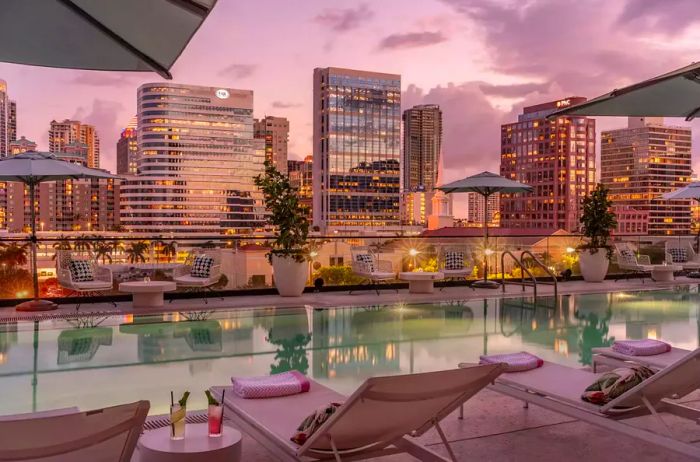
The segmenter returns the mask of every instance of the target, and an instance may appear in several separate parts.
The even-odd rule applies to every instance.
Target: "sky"
[[[574,96],[592,97],[688,64],[698,59],[700,9],[696,0],[410,0],[353,1],[313,0],[221,0],[172,69],[173,82],[254,90],[254,116],[275,115],[290,119],[290,158],[300,159],[311,153],[312,117],[312,76],[314,68],[332,66],[402,74],[402,107],[408,108],[416,104],[435,103],[443,108],[445,182],[485,170],[499,171],[500,124],[514,121],[523,106]],[[116,139],[135,112],[137,87],[142,83],[162,81],[157,74],[62,70],[0,63],[0,78],[7,80],[9,95],[18,103],[18,134],[38,142],[40,150],[47,150],[49,121],[72,118],[96,125],[101,139],[102,167],[115,170]],[[598,131],[626,126],[625,118],[598,118]],[[695,129],[694,146],[700,142],[698,123],[691,124]],[[668,124],[689,125],[681,119],[667,119]],[[697,172],[699,158],[693,157]]]

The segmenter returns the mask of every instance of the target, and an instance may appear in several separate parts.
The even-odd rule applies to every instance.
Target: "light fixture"
[[[567,247],[566,250],[567,253],[571,253],[575,252],[575,249],[571,247]]]
[[[488,248],[484,250],[484,254],[487,256],[493,255],[495,253],[494,250]]]
[[[409,255],[413,257],[417,256],[419,253],[419,252],[417,249],[413,248],[410,249],[409,250]]]
[[[318,256],[318,252],[316,251],[311,251],[309,254],[311,258],[314,258]]]

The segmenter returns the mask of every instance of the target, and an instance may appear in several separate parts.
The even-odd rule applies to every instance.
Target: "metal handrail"
[[[519,283],[521,285],[523,292],[525,289],[525,284],[524,275],[527,274],[529,278],[534,282],[532,282],[535,298],[537,295],[537,280],[533,276],[531,272],[523,265],[521,260],[516,257],[511,251],[505,250],[501,255],[501,283],[502,291],[505,292],[505,286],[506,282],[505,275],[505,257],[510,256],[516,264],[521,270],[521,282]],[[517,282],[512,282],[512,281],[508,283],[514,284],[518,284]]]
[[[558,281],[556,275],[542,262],[529,250],[524,250],[526,251],[521,252],[521,263],[522,265],[522,260],[525,255],[529,256],[533,260],[535,264],[542,268],[552,279],[552,284],[554,287],[554,296],[556,299],[558,292]]]

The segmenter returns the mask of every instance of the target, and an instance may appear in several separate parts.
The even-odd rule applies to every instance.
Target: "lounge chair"
[[[261,399],[243,399],[235,395],[230,387],[226,387],[225,402],[227,416],[282,461],[337,460],[359,460],[405,452],[422,461],[457,461],[440,426],[439,422],[502,373],[502,364],[470,367],[469,368],[398,376],[376,377],[368,379],[348,398],[312,380],[309,392],[285,397]],[[300,447],[289,439],[304,418],[318,408],[331,402],[345,403]],[[435,426],[450,456],[446,458],[411,440],[407,435],[420,436]],[[214,387],[211,392],[220,397],[223,387]]]
[[[203,300],[207,305],[207,292],[215,293],[213,287],[219,283],[221,276],[221,272],[220,253],[213,251],[193,250],[187,258],[183,266],[176,267],[173,271],[173,280],[176,284],[178,289],[183,289],[186,291],[195,291],[204,293]],[[202,272],[197,270],[194,266],[195,260],[198,256],[210,257],[212,263],[210,267]],[[222,301],[225,298],[220,297]],[[172,297],[169,302],[172,302]]]
[[[654,375],[603,406],[599,406],[583,401],[581,396],[586,387],[594,383],[601,374],[545,362],[542,367],[528,371],[502,374],[489,388],[522,401],[577,419],[606,430],[618,432],[700,460],[700,447],[676,438],[660,413],[668,413],[697,422],[700,417],[700,411],[674,402],[673,398],[682,398],[700,387],[700,348],[658,372]],[[649,427],[658,431],[635,426],[631,422],[642,416],[648,416],[655,420]]]
[[[643,356],[635,356],[627,355],[617,352],[610,347],[600,347],[596,348],[592,348],[593,358],[593,371],[596,372],[599,365],[604,365],[614,367],[624,367],[627,363],[632,362],[645,366],[653,370],[657,371],[665,368],[688,355],[692,351],[684,349],[672,347],[671,351],[655,355]]]
[[[379,292],[378,283],[385,283],[396,279],[397,275],[390,261],[377,259],[377,255],[365,248],[357,248],[351,249],[352,258],[351,267],[354,274],[365,279],[370,289],[374,289],[379,296]],[[353,290],[349,290],[349,294],[352,294]]]
[[[630,244],[626,242],[622,242],[615,244],[615,254],[618,268],[622,271],[635,274],[639,274],[643,275],[642,282],[644,281],[644,276],[650,276],[654,266],[651,263],[649,255],[637,255],[635,251],[631,248]]]
[[[105,266],[99,265],[91,255],[76,257],[71,250],[57,250],[56,255],[56,268],[57,280],[60,286],[69,291],[71,295],[99,296],[108,294],[113,288],[113,277],[111,269]],[[86,277],[75,277],[71,268],[71,261],[85,261],[90,269],[90,275]],[[76,306],[76,310],[80,308],[81,303],[79,301]],[[109,302],[116,307],[114,300]]]
[[[140,401],[133,403],[84,412],[39,413],[35,416],[25,415],[0,419],[0,461],[62,460],[80,462],[130,462],[149,409],[149,401]]]
[[[696,271],[700,270],[700,255],[697,255],[689,241],[673,239],[665,242],[665,260],[668,265],[672,264],[681,266],[686,271]]]
[[[469,253],[466,248],[457,248],[449,247],[444,249],[440,252],[439,259],[439,271],[443,273],[445,281],[449,280],[464,281],[473,274],[473,264],[468,257]],[[445,286],[441,286],[440,291],[444,290]],[[476,289],[472,287],[473,291]]]

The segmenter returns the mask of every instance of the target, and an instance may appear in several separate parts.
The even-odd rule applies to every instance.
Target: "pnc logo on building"
[[[216,96],[221,99],[225,99],[229,98],[230,94],[228,90],[224,89],[217,89],[215,93]]]
[[[571,103],[570,99],[563,99],[565,100],[560,100],[556,102],[556,107],[559,108],[563,107],[567,107],[571,105]]]

